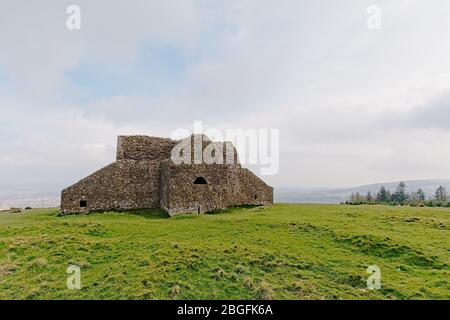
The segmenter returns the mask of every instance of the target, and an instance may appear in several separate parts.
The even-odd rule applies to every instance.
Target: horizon
[[[408,190],[408,183],[433,182],[448,182],[450,185],[450,178],[437,178],[435,179],[421,179],[403,180],[391,181],[377,182],[358,185],[346,186],[324,187],[293,186],[284,186],[274,187],[274,191],[303,191],[307,192],[322,191],[339,191],[351,189],[355,189],[369,187],[378,186],[397,185],[401,182],[405,183]],[[37,195],[44,194],[53,195],[60,194],[62,190],[55,190],[41,191],[19,190],[20,191],[4,192],[0,192],[0,195],[31,195],[35,194]]]

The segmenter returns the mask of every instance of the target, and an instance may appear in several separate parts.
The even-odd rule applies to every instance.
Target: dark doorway
[[[80,207],[82,208],[86,208],[87,206],[87,201],[85,200],[81,200],[80,203]]]
[[[203,177],[198,177],[194,180],[194,184],[204,185],[208,183],[207,182]]]

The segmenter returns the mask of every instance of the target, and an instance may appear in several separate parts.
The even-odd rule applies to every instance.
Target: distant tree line
[[[444,186],[439,186],[436,190],[432,198],[427,198],[425,192],[420,188],[417,190],[409,193],[404,182],[400,182],[394,193],[382,186],[376,195],[372,195],[370,191],[367,194],[363,195],[358,192],[351,195],[349,200],[346,201],[345,204],[356,205],[368,204],[369,205],[379,204],[392,205],[427,206],[432,207],[450,207],[450,198]]]

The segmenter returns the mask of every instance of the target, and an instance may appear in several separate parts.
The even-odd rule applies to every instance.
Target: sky
[[[0,0],[0,193],[17,192],[56,192],[115,160],[117,134],[143,134],[169,137],[178,128],[192,128],[194,121],[202,121],[205,127],[221,129],[239,128],[280,129],[280,166],[277,174],[262,178],[273,187],[345,187],[388,181],[450,177],[450,2],[446,0],[419,1],[415,0],[340,0],[279,0],[163,0],[94,0]],[[68,5],[78,5],[81,11],[81,30],[69,30],[66,26]],[[374,5],[379,9],[379,29],[368,28],[368,8]]]

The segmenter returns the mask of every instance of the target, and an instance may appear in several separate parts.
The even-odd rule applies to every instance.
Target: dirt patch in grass
[[[34,268],[42,268],[47,266],[48,264],[48,263],[47,259],[43,258],[44,257],[40,257],[35,259],[30,263],[30,267]]]
[[[5,264],[0,264],[0,275],[4,276],[5,275],[9,275],[13,273],[17,268],[17,266],[15,264],[11,263],[3,263]]]
[[[262,300],[272,300],[273,298],[274,293],[269,283],[262,281],[256,289],[256,293],[257,299]]]

